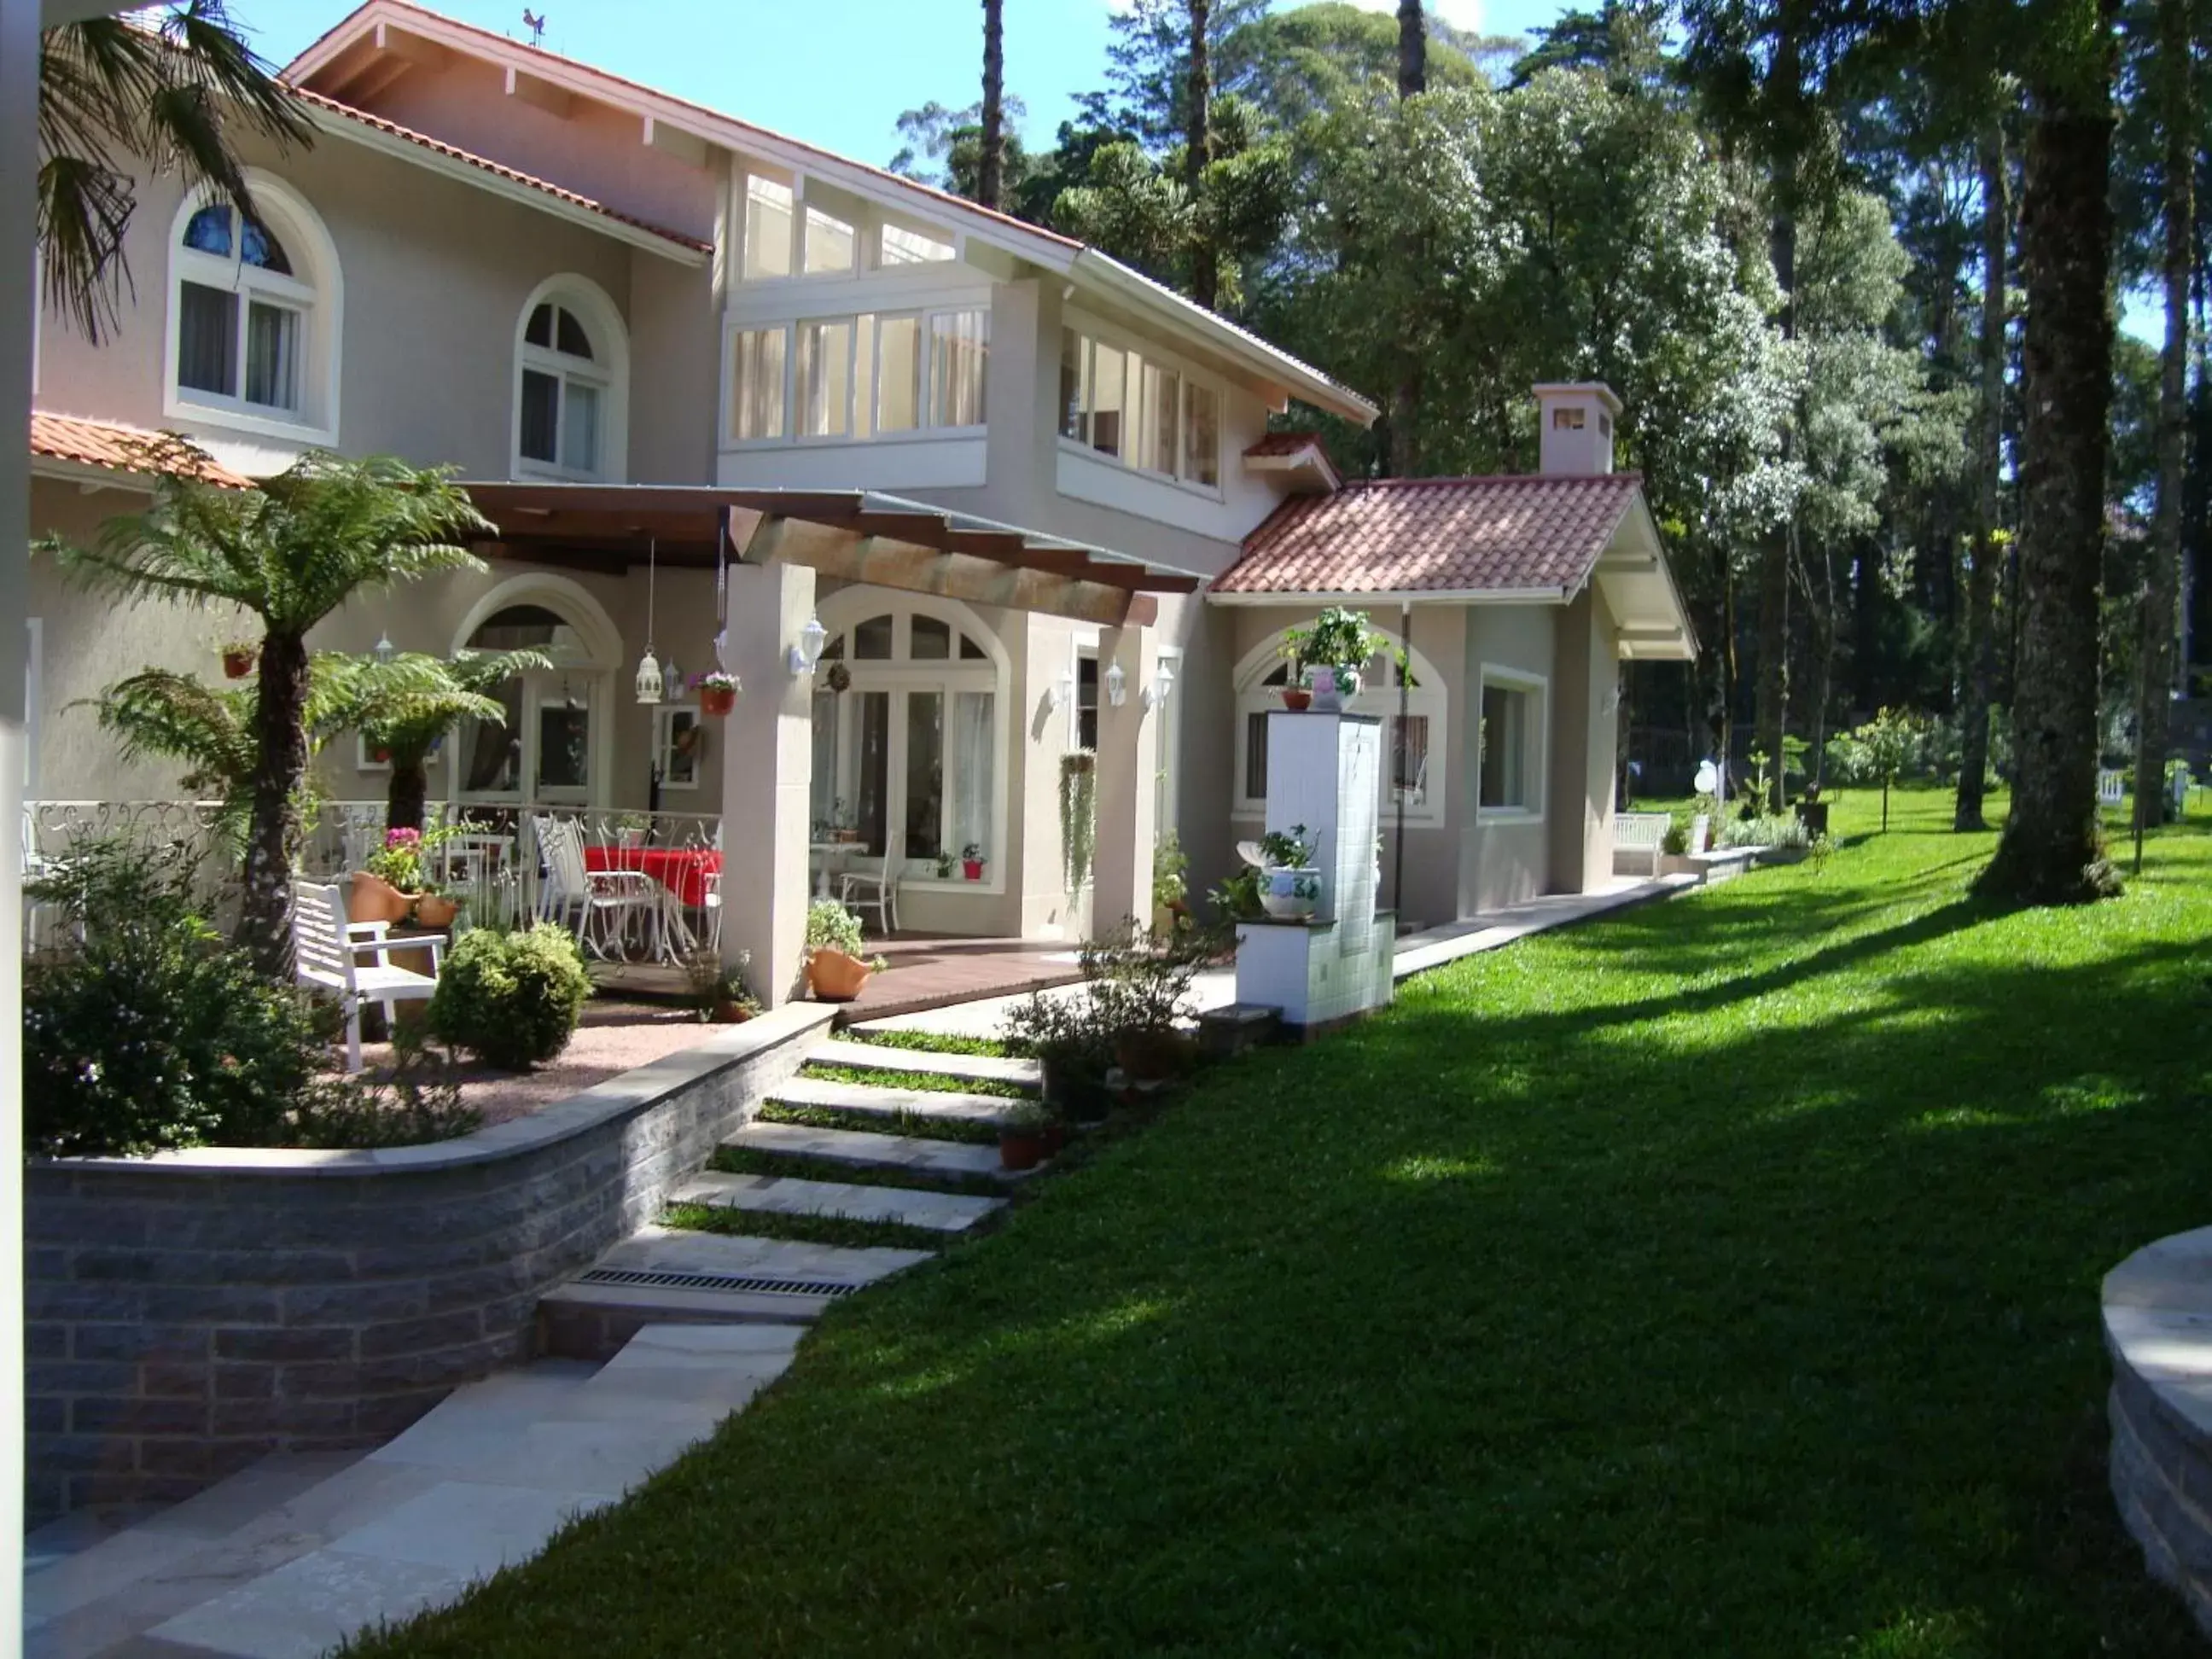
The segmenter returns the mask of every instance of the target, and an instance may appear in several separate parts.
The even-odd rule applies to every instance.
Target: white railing
[[[462,927],[489,922],[515,925],[539,913],[548,876],[532,826],[538,817],[557,817],[576,823],[591,866],[607,870],[642,871],[664,890],[652,928],[623,943],[624,953],[675,961],[693,945],[717,943],[720,922],[720,816],[684,812],[647,813],[617,809],[472,805],[432,802],[426,805],[425,828],[451,827],[454,833],[435,843],[426,860],[441,889],[463,902]],[[206,801],[43,801],[25,804],[25,879],[47,875],[76,848],[90,842],[122,840],[151,852],[188,851],[211,915],[225,925],[235,913],[237,867],[212,833],[220,805]],[[299,873],[322,881],[342,881],[362,866],[384,842],[387,804],[382,800],[324,800],[314,806],[300,853]],[[26,904],[24,945],[33,951],[56,944],[59,918],[52,905]]]

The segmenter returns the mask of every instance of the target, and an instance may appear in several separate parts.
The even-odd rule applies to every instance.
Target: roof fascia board
[[[1563,605],[1571,601],[1575,591],[1565,586],[1510,590],[1469,589],[1248,592],[1209,591],[1204,595],[1208,603],[1222,605],[1276,608],[1371,605]]]
[[[337,112],[300,100],[298,106],[319,131],[349,141],[580,226],[691,268],[703,267],[710,256],[641,227],[579,205]]]
[[[79,485],[88,492],[103,489],[151,495],[155,484],[151,475],[34,453],[29,457],[29,470],[32,477]]]

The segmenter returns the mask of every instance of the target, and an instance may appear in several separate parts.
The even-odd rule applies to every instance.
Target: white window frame
[[[1181,711],[1186,691],[1182,678],[1183,653],[1182,647],[1161,645],[1158,650],[1158,665],[1169,670],[1172,677],[1169,698],[1152,706],[1149,715],[1159,724],[1153,736],[1153,757],[1157,763],[1155,774],[1155,844],[1178,829],[1179,777],[1182,747]]]
[[[1540,823],[1546,820],[1549,784],[1548,766],[1549,705],[1547,677],[1501,665],[1482,662],[1475,682],[1471,718],[1475,721],[1474,775],[1470,796],[1478,823]],[[1528,724],[1524,765],[1529,805],[1512,806],[1484,806],[1480,801],[1482,745],[1488,740],[1481,725],[1486,691],[1491,685],[1531,696],[1533,716]]]
[[[340,343],[343,333],[343,278],[336,249],[322,221],[303,196],[274,175],[250,167],[244,175],[259,216],[283,246],[295,274],[289,277],[243,264],[243,234],[237,235],[228,258],[185,247],[182,239],[193,216],[204,207],[228,205],[228,198],[205,185],[185,193],[171,223],[167,244],[167,305],[163,346],[164,413],[171,417],[302,444],[336,445],[338,431]],[[178,377],[183,285],[187,281],[234,293],[238,297],[239,394],[231,397],[182,386]],[[248,309],[255,300],[295,312],[299,317],[299,409],[289,411],[247,402],[244,397]]]
[[[1406,696],[1407,716],[1428,720],[1427,769],[1423,800],[1407,804],[1403,819],[1408,830],[1440,828],[1447,824],[1450,769],[1449,693],[1435,664],[1416,647],[1409,654],[1416,684]],[[1244,793],[1249,757],[1249,715],[1282,709],[1281,687],[1263,684],[1284,659],[1279,635],[1262,641],[1241,661],[1237,672],[1231,813],[1234,818],[1264,819],[1266,801]],[[1382,827],[1395,829],[1399,811],[1389,783],[1400,700],[1395,654],[1385,653],[1370,665],[1360,691],[1345,712],[1377,717],[1382,722],[1382,761],[1377,771]],[[1396,635],[1378,628],[1394,648],[1402,644]]]
[[[702,789],[706,757],[703,750],[693,757],[692,775],[689,781],[678,780],[673,769],[676,716],[687,715],[693,727],[704,736],[708,723],[696,697],[661,704],[653,710],[653,753],[662,792],[694,793]]]
[[[43,618],[36,616],[26,617],[26,661],[25,678],[26,740],[24,783],[24,799],[27,801],[40,799],[40,761],[43,732],[44,667],[43,663]]]
[[[516,322],[510,429],[510,476],[588,482],[626,483],[629,349],[626,326],[611,296],[587,278],[565,272],[540,283],[526,301]],[[525,370],[551,375],[562,382],[554,447],[556,457],[562,453],[568,382],[572,380],[596,389],[600,396],[598,465],[587,470],[524,456],[520,449]],[[531,316],[541,303],[568,310],[584,328],[595,352],[589,362],[551,349],[530,345],[525,337]]]
[[[885,765],[886,844],[895,842],[902,864],[900,887],[1002,896],[1007,890],[1006,849],[1012,754],[1011,666],[1000,641],[973,611],[957,602],[858,586],[840,590],[822,602],[818,612],[830,641],[847,638],[846,655],[837,659],[852,673],[848,690],[836,696],[840,764],[856,754],[857,695],[881,691],[891,696]],[[957,754],[950,739],[956,694],[962,691],[992,693],[993,787],[983,880],[971,883],[959,873],[940,879],[932,861],[914,856],[904,845],[908,725],[902,704],[908,692],[935,693],[942,696],[946,736],[940,806],[940,840],[960,862],[953,842]],[[887,613],[892,617],[893,657],[862,660],[852,655],[851,634],[860,624]],[[912,624],[917,616],[943,622],[952,629],[951,658],[915,660],[911,654]],[[985,651],[985,659],[962,659],[958,641],[963,633]],[[830,796],[853,801],[857,793],[842,776],[832,781]],[[823,688],[827,658],[815,684]]]
[[[835,283],[880,276],[895,281],[911,280],[915,274],[942,274],[964,262],[968,247],[963,232],[859,198],[833,185],[828,188],[835,199],[808,200],[809,174],[748,158],[733,169],[730,213],[734,232],[733,288],[753,293],[797,283]],[[757,178],[792,191],[791,235],[784,275],[747,275],[750,251],[747,228],[751,180]],[[810,272],[805,270],[805,231],[809,210],[853,228],[854,256],[850,265],[842,269]],[[947,258],[918,261],[888,261],[883,256],[883,232],[894,228],[950,248]]]
[[[1123,353],[1125,364],[1122,453],[1109,453],[1058,430],[1064,411],[1059,405],[1057,380],[1065,346],[1064,337],[1053,348],[1055,441],[1063,453],[1085,457],[1097,465],[1118,466],[1145,478],[1207,501],[1224,501],[1227,473],[1224,460],[1229,402],[1228,385],[1218,376],[1195,367],[1189,360],[1121,329],[1070,309],[1062,318],[1063,331],[1074,333],[1081,343],[1080,382],[1086,389],[1096,386],[1095,355],[1100,344]],[[1179,378],[1174,453],[1176,470],[1170,474],[1139,464],[1127,454],[1131,412],[1141,393],[1143,374],[1127,371],[1138,364],[1173,371]],[[1216,406],[1215,482],[1211,485],[1182,475],[1189,387],[1202,386],[1213,395]],[[1085,421],[1092,414],[1086,392]]]
[[[986,296],[978,295],[973,301],[807,314],[793,319],[727,318],[723,332],[721,448],[728,452],[771,449],[799,445],[813,447],[972,439],[988,433],[989,333],[994,308]],[[851,331],[854,345],[847,429],[842,434],[802,434],[799,433],[798,362],[799,331],[816,325],[845,325]],[[963,426],[929,425],[938,389],[930,325],[935,318],[978,313],[984,318],[984,421]],[[785,336],[781,434],[744,439],[737,435],[736,340],[744,334],[780,331]],[[916,427],[885,432],[879,425],[883,322],[915,319],[921,371]],[[868,404],[866,436],[861,434],[860,387],[861,361],[859,342],[864,331],[867,336]]]

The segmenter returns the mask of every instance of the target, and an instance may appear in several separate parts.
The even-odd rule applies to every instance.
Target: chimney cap
[[[1554,398],[1565,395],[1595,396],[1612,416],[1619,416],[1623,410],[1622,403],[1610,387],[1601,381],[1537,383],[1532,390],[1539,398]]]

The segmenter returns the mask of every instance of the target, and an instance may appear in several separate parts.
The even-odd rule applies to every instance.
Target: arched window
[[[518,473],[617,482],[624,469],[627,343],[620,316],[607,295],[580,277],[561,277],[541,286],[524,309],[518,346],[514,471]]]
[[[1417,650],[1411,653],[1403,690],[1407,718],[1400,724],[1401,673],[1394,652],[1383,652],[1367,665],[1359,694],[1347,705],[1347,711],[1382,720],[1385,763],[1382,781],[1382,822],[1395,826],[1401,796],[1408,826],[1434,827],[1445,822],[1448,763],[1447,701],[1442,680],[1432,664]],[[1281,692],[1288,680],[1288,666],[1277,640],[1270,640],[1248,654],[1238,668],[1235,812],[1247,817],[1264,814],[1267,792],[1268,714],[1283,708]]]
[[[841,590],[823,603],[820,616],[830,635],[816,672],[813,706],[812,812],[817,841],[851,831],[869,855],[901,857],[906,881],[960,880],[968,848],[984,861],[988,886],[996,891],[1003,879],[998,858],[1005,820],[1007,663],[1001,647],[974,613],[951,601],[889,597],[878,589]]]
[[[188,197],[179,213],[171,248],[167,412],[325,440],[335,437],[337,276],[335,252],[319,222],[301,198],[273,179],[249,173],[255,211],[243,212],[228,198],[201,191]]]

